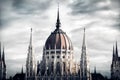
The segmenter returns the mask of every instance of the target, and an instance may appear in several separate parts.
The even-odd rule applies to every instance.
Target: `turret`
[[[112,61],[115,61],[115,56],[114,45],[113,47],[113,54],[112,59],[113,57]]]
[[[94,68],[94,74],[96,74],[96,65]]]
[[[1,48],[1,41],[0,44],[0,62],[1,60],[1,53],[2,55]]]
[[[115,53],[116,59],[118,59],[118,51],[117,44],[117,40],[116,42],[116,46]]]
[[[21,74],[25,73],[23,71],[23,67],[22,65]]]
[[[83,41],[82,48],[81,59],[80,66],[81,70],[80,68],[81,72],[81,80],[88,80],[88,78],[87,71],[88,73],[87,66],[87,60],[86,51],[85,38],[85,27],[84,29]]]
[[[36,72],[35,68],[36,70],[35,66],[36,67],[33,54],[32,41],[32,29],[31,27],[30,39],[30,43],[29,44],[27,57],[26,64],[26,80],[28,80],[28,78],[33,77],[35,77],[36,73],[34,72]]]
[[[4,46],[3,49],[2,59],[4,66],[5,67],[6,67],[5,58]]]

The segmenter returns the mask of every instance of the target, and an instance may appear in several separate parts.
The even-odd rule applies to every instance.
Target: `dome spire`
[[[58,4],[58,8],[57,17],[56,28],[57,29],[61,28],[60,27],[60,23],[61,25],[59,17],[59,2]]]

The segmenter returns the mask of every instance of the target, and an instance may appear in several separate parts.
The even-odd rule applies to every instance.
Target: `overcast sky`
[[[91,71],[91,73],[96,65],[97,71],[98,72],[100,72],[105,75],[110,76],[110,68],[112,57],[112,53],[113,43],[114,45],[117,39],[118,44],[118,48],[120,52],[120,12],[119,14],[120,8],[120,0],[59,0],[60,7],[60,11],[61,29],[67,33],[67,34],[70,38],[73,44],[74,48],[74,55],[75,61],[79,62],[81,53],[82,40],[83,36],[83,27],[86,27],[86,37],[87,53],[90,67]],[[50,34],[55,28],[57,12],[57,0],[0,0],[0,8],[1,12],[0,17],[0,29],[2,33],[2,42],[4,43],[5,47],[6,58],[7,72],[7,77],[12,76],[16,73],[21,71],[22,65],[24,68],[24,73],[25,71],[26,57],[27,57],[30,33],[30,29],[32,26],[33,30],[33,43],[34,53],[36,60],[36,61],[41,60],[42,55],[43,47],[47,38]]]

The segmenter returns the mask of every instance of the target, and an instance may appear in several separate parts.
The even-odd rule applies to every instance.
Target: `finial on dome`
[[[59,17],[59,2],[58,4],[58,8],[57,17],[56,28],[59,29],[60,27],[60,23],[61,25]]]

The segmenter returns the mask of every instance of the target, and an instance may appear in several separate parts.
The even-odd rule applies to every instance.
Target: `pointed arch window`
[[[60,74],[61,74],[61,71],[60,62],[57,62],[56,68],[56,72]]]
[[[65,67],[66,69],[65,65],[66,66],[65,62],[63,62],[63,70],[65,73]]]
[[[54,62],[52,62],[51,65],[51,70],[53,73],[54,67]]]

